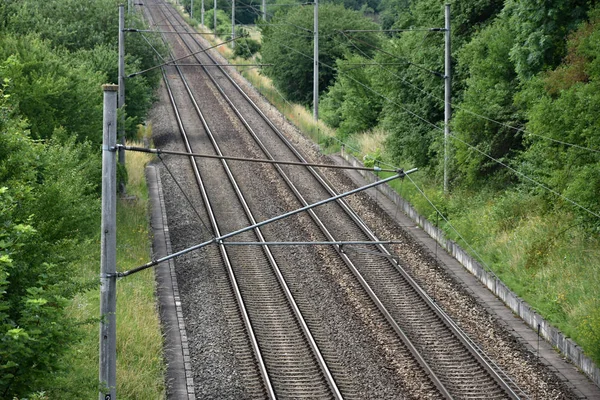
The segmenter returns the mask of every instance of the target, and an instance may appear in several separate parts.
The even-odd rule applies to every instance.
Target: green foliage
[[[39,3],[35,0],[26,0],[19,2],[10,3],[7,7],[10,16],[7,26],[8,36],[0,38],[0,60],[4,60],[8,55],[14,54],[18,63],[22,64],[20,69],[9,71],[17,75],[11,77],[15,86],[12,90],[21,90],[21,112],[32,123],[31,130],[35,138],[49,138],[54,129],[62,126],[81,139],[99,140],[98,133],[91,128],[101,121],[101,90],[94,91],[95,96],[88,95],[90,90],[108,82],[117,83],[118,57],[117,53],[118,33],[118,8],[113,0],[84,1],[64,0]],[[137,125],[142,122],[153,100],[153,89],[158,86],[161,77],[158,69],[128,80],[126,91],[127,131],[131,137]],[[147,40],[162,54],[167,50],[155,34],[144,38],[142,33],[126,33],[126,74],[147,69],[157,64],[156,52],[148,45]],[[145,24],[136,13],[126,15],[126,27],[143,28]]]
[[[586,0],[507,0],[504,10],[505,18],[515,31],[515,44],[509,53],[519,78],[524,81],[528,79],[545,68],[557,66],[565,54],[565,38],[579,23],[585,19],[590,2]]]
[[[451,143],[455,150],[455,160],[462,183],[469,186],[494,183],[502,185],[515,179],[501,165],[487,157],[487,155],[504,162],[515,155],[522,147],[522,138],[520,132],[510,127],[518,127],[523,125],[522,118],[517,107],[513,103],[513,97],[517,89],[516,74],[508,56],[514,42],[513,33],[509,25],[500,21],[485,29],[460,51],[459,61],[468,67],[469,77],[466,81],[467,86],[460,108],[456,113],[453,122],[454,139]]]
[[[82,324],[90,320],[89,314],[77,320],[67,307],[76,296],[97,285],[97,273],[81,274],[82,264],[96,265],[97,260],[90,262],[90,246],[98,241],[101,172],[102,98],[101,83],[117,82],[117,7],[113,0],[79,1],[64,0],[45,2],[25,0],[1,2],[0,9],[2,35],[0,35],[0,137],[0,398],[55,398],[59,397],[82,398],[79,387],[61,387],[60,394],[54,390],[65,375],[79,372],[59,361],[80,338]],[[131,103],[127,108],[127,123],[132,132],[152,103],[152,87],[158,84],[159,73],[151,73],[128,80],[126,93]],[[148,68],[156,63],[154,52],[140,35],[130,35],[127,40],[126,72],[130,73]],[[130,15],[126,26],[144,27],[136,15]],[[155,49],[165,51],[154,37],[148,37]],[[160,370],[160,358],[153,354],[154,370]],[[95,376],[90,391],[97,392]]]
[[[236,45],[234,51],[234,56],[239,57],[246,59],[249,59],[261,50],[261,44],[257,41],[248,37],[246,32],[240,28],[239,33],[240,36],[246,36],[236,41]]]
[[[588,301],[590,304],[590,310],[580,319],[578,327],[580,342],[586,349],[590,349],[589,356],[596,360],[600,360],[600,305],[597,298]]]
[[[381,154],[380,150],[378,150],[373,154],[368,154],[363,157],[363,163],[365,167],[371,167],[379,166],[379,165],[383,160],[382,154]]]
[[[338,128],[342,135],[379,126],[390,133],[388,145],[395,158],[422,168],[427,167],[434,169],[440,164],[439,154],[441,147],[441,123],[443,119],[443,80],[440,75],[444,64],[444,38],[442,34],[423,31],[417,31],[397,35],[383,44],[383,49],[372,60],[368,54],[359,53],[365,57],[364,62],[379,63],[384,65],[380,68],[366,67],[360,80],[374,90],[356,90],[358,85],[348,85],[348,80],[340,74],[330,93],[324,100],[324,116],[329,123]],[[412,29],[444,27],[444,6],[437,0],[420,0],[401,2],[381,2],[383,28]],[[458,2],[452,6],[452,32],[453,56],[468,41],[478,28],[489,22],[489,18],[500,11],[503,2],[497,0],[483,0],[475,2]],[[453,92],[455,98],[460,98],[464,83],[461,77],[468,72],[464,67],[454,65]],[[365,39],[359,34],[354,34],[347,39],[353,46]]]
[[[338,76],[334,84],[323,98],[320,108],[322,119],[331,126],[338,128],[339,135],[345,137],[351,134],[364,131],[375,125],[382,107],[382,98],[370,89],[372,85],[371,78],[374,68],[369,68],[360,64],[367,64],[369,60],[359,56],[350,56],[348,60],[338,60],[337,66]]]
[[[528,175],[596,213],[600,213],[600,201],[598,197],[600,182],[597,172],[600,167],[600,155],[585,148],[600,149],[600,137],[597,132],[600,125],[600,74],[596,66],[600,57],[600,49],[597,44],[600,34],[600,11],[595,11],[590,22],[585,24],[574,34],[569,42],[569,57],[555,70],[542,77],[531,80],[519,96],[519,100],[528,110],[529,122],[526,129],[535,135],[528,136],[528,146],[519,159]],[[584,210],[576,209],[585,223],[596,228],[600,227],[600,222]],[[545,193],[549,201],[556,202],[557,206],[566,205],[552,194]],[[566,74],[566,70],[579,70],[578,74]],[[567,146],[560,142],[574,144],[581,147]],[[564,76],[571,76],[567,81]]]
[[[226,14],[223,10],[217,8],[217,29],[216,31],[219,36],[226,38],[231,38],[231,17]],[[209,29],[214,30],[214,10],[212,9],[205,12],[205,23]]]
[[[101,123],[101,93],[98,89],[96,96],[89,96],[90,87],[100,87],[103,78],[100,74],[87,70],[64,51],[54,52],[47,43],[33,36],[18,37],[7,35],[0,39],[0,76],[11,81],[6,91],[17,99],[18,114],[24,115],[31,124],[32,137],[42,139],[49,138],[55,129],[62,126],[81,139],[93,139],[94,127]],[[71,118],[75,115],[81,116],[78,118]]]
[[[89,146],[75,144],[73,139],[60,144],[58,137],[48,144],[37,143],[29,139],[22,120],[10,116],[11,104],[3,92],[0,103],[5,113],[0,122],[3,133],[0,137],[0,181],[4,186],[0,190],[0,249],[0,390],[1,396],[25,395],[42,383],[49,372],[56,371],[56,359],[77,336],[78,330],[64,328],[72,324],[64,311],[68,299],[90,286],[89,284],[74,281],[71,261],[76,257],[72,249],[82,237],[90,236],[98,222],[98,210],[95,184],[90,181],[99,165],[99,158],[91,156]]]
[[[356,143],[354,132],[376,127],[389,133],[385,153],[389,160],[403,166],[414,165],[431,174],[424,192],[451,221],[460,234],[445,226],[451,237],[468,247],[459,236],[463,236],[505,282],[566,333],[577,340],[596,361],[600,360],[597,349],[599,340],[598,305],[587,300],[598,297],[597,267],[600,255],[596,252],[600,220],[589,212],[600,214],[600,155],[600,86],[600,8],[592,2],[577,0],[548,1],[544,0],[483,0],[452,3],[453,113],[450,141],[450,172],[452,195],[448,196],[439,187],[442,156],[443,81],[434,74],[443,69],[443,36],[437,33],[416,31],[390,35],[374,58],[357,51],[365,62],[379,62],[382,66],[338,74],[321,103],[321,116],[346,143]],[[443,4],[436,0],[384,1],[380,5],[382,27],[405,29],[443,26]],[[438,215],[416,189],[407,191],[422,213],[435,219]],[[338,69],[356,61],[357,57],[338,57]],[[349,39],[357,43],[361,37],[354,33]],[[371,88],[361,92],[359,82]],[[371,106],[376,98],[381,108]]]
[[[118,36],[118,9],[114,1],[104,0],[70,0],[50,1],[22,0],[11,4],[11,16],[7,24],[12,32],[24,36],[36,31],[42,39],[50,41],[56,47],[61,47],[71,51],[82,49],[89,49],[99,44],[113,44]]]
[[[311,103],[313,83],[313,63],[312,59],[313,49],[313,17],[314,11],[312,7],[302,7],[291,10],[287,13],[279,13],[272,20],[270,25],[261,25],[262,35],[262,48],[261,53],[263,62],[274,65],[265,68],[265,73],[272,78],[275,85],[291,100],[307,105]],[[371,55],[372,49],[369,45],[376,45],[379,39],[374,33],[369,33],[362,36],[363,43],[357,43],[355,47],[338,32],[345,29],[377,29],[376,25],[356,12],[346,10],[341,6],[329,4],[325,4],[319,7],[319,58],[320,62],[319,75],[319,92],[325,91],[333,81],[336,75],[335,66],[336,60],[347,54],[361,51]]]

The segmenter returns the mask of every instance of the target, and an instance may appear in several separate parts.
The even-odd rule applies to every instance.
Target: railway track
[[[297,305],[273,255],[267,245],[261,248],[253,247],[227,248],[222,243],[219,246],[221,261],[226,267],[231,288],[236,298],[239,315],[244,325],[247,339],[252,349],[262,385],[258,395],[269,398],[296,398],[305,397],[342,399],[341,394]],[[204,202],[207,215],[214,235],[221,236],[221,232],[235,230],[257,222],[227,162],[222,160],[219,167],[212,161],[204,162],[191,158],[191,164]],[[176,66],[165,68],[164,77],[187,151],[192,152],[196,149],[211,147],[215,154],[222,155],[219,145],[195,100],[195,96],[180,68]],[[188,135],[185,126],[186,121],[178,111],[178,101],[174,93],[187,93],[192,102],[195,113],[202,123],[203,135]],[[252,231],[241,234],[242,239],[254,242],[265,242],[261,229],[257,228]],[[212,203],[229,203],[229,210],[235,214],[222,218],[220,209],[212,207]],[[208,178],[201,175],[200,170],[211,170]],[[220,184],[221,190],[217,193],[208,191]],[[169,21],[166,14],[163,21]],[[229,183],[225,189],[225,182]]]
[[[225,268],[250,352],[254,368],[250,368],[255,390],[251,397],[290,398],[346,398],[359,397],[326,337],[319,329],[318,316],[312,315],[308,307],[295,300],[293,293],[299,282],[288,283],[286,279],[290,261],[267,246],[228,246],[223,242],[219,247],[220,262]],[[526,394],[511,381],[446,314],[404,270],[384,246],[375,244],[349,248],[330,246],[352,274],[377,312],[404,347],[411,353],[428,381],[424,384],[443,398],[528,398]],[[172,58],[187,66],[165,66],[164,75],[186,151],[235,156],[306,162],[302,156],[221,67],[213,67],[217,62],[207,53],[202,51],[202,45],[178,14],[166,3],[155,0],[146,3],[149,17],[163,25],[161,29],[181,33],[165,36],[173,50]],[[281,213],[281,209],[257,210],[262,200],[254,199],[249,182],[254,175],[262,175],[267,181],[277,179],[285,183],[286,194],[299,208],[337,194],[335,188],[313,168],[278,164],[251,171],[241,163],[192,158],[191,163],[205,207],[205,216],[215,237],[255,223],[257,212],[262,220]],[[300,229],[308,232],[312,240],[333,241],[375,241],[379,240],[342,199],[308,211],[306,216],[296,218]],[[249,242],[282,240],[276,225],[264,231],[257,229],[235,239]],[[232,129],[212,133],[211,126],[219,126],[218,119],[228,119]],[[203,91],[212,93],[220,103],[210,102],[207,96],[200,96]]]

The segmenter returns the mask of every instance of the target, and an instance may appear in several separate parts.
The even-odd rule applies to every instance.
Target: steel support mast
[[[319,92],[319,64],[318,21],[318,0],[314,0],[314,55],[313,88],[313,116],[315,121],[318,121],[318,114]]]
[[[449,142],[449,126],[451,115],[451,51],[450,40],[451,36],[450,25],[450,4],[445,4],[445,71],[444,76],[445,84],[444,99],[445,97],[444,120],[444,180],[443,184],[445,193],[448,193],[448,176]]]
[[[120,111],[120,119],[118,138],[120,144],[125,145],[125,78],[125,29],[125,22],[124,7],[121,3],[119,6],[119,25],[118,48],[119,57],[118,70],[118,101],[117,106]],[[119,150],[118,157],[119,164],[123,167],[125,166],[125,151]],[[121,193],[124,193],[124,182],[119,182],[119,189]]]
[[[102,204],[101,227],[100,312],[99,369],[99,400],[116,400],[116,394],[116,154],[117,108],[117,85],[103,85],[104,99],[102,161]]]
[[[232,32],[231,37],[232,39],[231,44],[233,50],[235,47],[235,0],[232,0],[231,18]]]

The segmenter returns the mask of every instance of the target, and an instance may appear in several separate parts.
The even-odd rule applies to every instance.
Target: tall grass
[[[502,279],[517,295],[525,300],[545,318],[578,343],[591,358],[600,364],[600,239],[585,229],[571,211],[566,208],[558,210],[550,208],[538,197],[516,191],[494,192],[457,191],[449,195],[445,195],[438,182],[416,174],[411,176],[416,185],[409,182],[391,182],[397,191],[434,224],[438,222],[449,238],[455,241]],[[449,220],[448,224],[439,215],[429,201]],[[426,198],[416,189],[417,184],[425,194]]]
[[[164,381],[164,361],[162,357],[162,335],[156,306],[154,273],[150,269],[117,281],[117,394],[120,399],[163,399],[165,394]],[[82,330],[81,340],[75,343],[61,362],[67,374],[59,374],[48,394],[49,398],[92,399],[98,396],[99,319],[99,287],[76,297],[67,311],[80,322]],[[128,173],[127,198],[119,198],[117,210],[117,269],[123,271],[150,261],[148,221],[147,217],[148,195],[143,170],[152,155],[129,152],[125,155]],[[100,244],[99,239],[83,245],[80,253],[85,255],[79,268],[81,280],[97,279],[100,265],[99,256]]]

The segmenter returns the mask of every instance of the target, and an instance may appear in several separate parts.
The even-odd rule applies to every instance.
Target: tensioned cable
[[[512,168],[491,156],[483,152],[470,144],[463,141],[451,133],[450,136],[460,141],[471,148],[497,163],[507,168],[516,174],[523,177],[532,182],[569,202],[579,208],[600,219],[600,215],[579,204],[573,200],[565,196],[530,177]],[[368,86],[339,70],[319,61],[319,64],[336,71],[340,74],[344,75],[366,89],[380,96],[387,101],[399,107],[411,115],[439,130],[444,130],[442,128],[411,111]],[[314,61],[314,58],[296,49],[286,45],[278,41],[274,41],[278,44]]]
[[[360,39],[354,38],[354,40],[361,42],[377,51],[394,58],[401,60],[406,63],[412,66],[416,67],[432,74],[438,77],[444,78],[445,77],[442,73],[428,69],[428,68],[412,62],[402,57],[393,54],[389,52],[371,44],[366,41]],[[344,31],[338,31],[341,33],[349,40],[354,41],[349,38]],[[352,44],[356,47],[354,43]]]
[[[426,200],[432,207],[436,212],[436,214],[442,217],[442,218],[468,247],[479,260],[487,270],[495,276],[496,276],[489,266],[487,264],[482,257],[458,231],[443,214],[434,204],[424,192],[417,184],[412,178],[408,177],[411,182],[417,190]],[[437,239],[436,242],[437,245]]]
[[[516,174],[523,177],[528,180],[541,187],[560,197],[581,209],[599,218],[600,218],[600,215],[592,211],[569,198],[528,176],[514,169],[491,156],[483,152],[474,146],[465,142],[452,133],[450,133],[450,136],[497,163],[507,168]],[[600,152],[597,150],[591,149],[576,145],[567,143],[542,136],[547,139],[567,145],[595,152]],[[507,127],[519,130],[519,129],[513,127],[490,119],[471,112],[471,113],[475,115]],[[440,99],[435,96],[421,89],[420,90],[433,98]],[[530,133],[521,129],[521,132]],[[359,47],[355,46],[360,51]],[[470,111],[464,109],[465,111],[470,112]],[[364,52],[360,52],[364,55]],[[535,136],[541,136],[540,134]],[[452,227],[457,233],[459,233]],[[529,134],[536,135],[531,133]]]
[[[211,238],[214,239],[215,235],[212,230],[208,228],[197,210],[175,177],[159,153],[156,153],[158,157],[171,177],[175,183],[198,218],[205,230],[210,233]]]
[[[551,188],[536,180],[524,174],[493,157],[480,150],[474,146],[464,141],[450,132],[449,136],[468,146],[482,155],[499,164],[510,170],[516,174],[545,189],[549,191],[559,197],[567,201],[581,209],[600,219],[600,214],[594,212],[583,206],[571,199],[565,196]]]
[[[253,224],[232,232],[222,235],[180,251],[152,261],[140,266],[124,272],[117,272],[116,277],[124,277],[140,271],[157,265],[163,262],[198,249],[207,245],[215,243],[220,244],[225,240],[229,238],[237,235],[263,226],[306,211],[314,208],[337,200],[391,181],[392,180],[401,178],[418,170],[415,168],[369,184],[351,190],[305,206],[282,214],[272,218]]]
[[[520,176],[521,176],[543,188],[583,210],[600,219],[600,215],[579,204],[573,200],[552,189],[545,185],[505,164],[493,157],[483,152],[472,145],[460,139],[452,133],[448,135],[463,143],[469,147],[495,162],[505,167]],[[436,129],[443,131],[444,129],[413,112],[407,109],[401,105],[385,96],[349,75],[338,70],[338,74],[344,75],[355,82],[355,83],[380,96],[387,101],[399,107],[408,113],[416,117],[425,123],[430,125]],[[312,59],[313,58],[291,47],[278,42],[277,43],[298,53],[299,54]],[[335,70],[335,68],[321,62],[318,63],[328,68]]]
[[[194,206],[190,199],[185,192],[180,184],[171,171],[167,164],[162,157],[160,153],[156,153],[158,158],[164,166],[168,173],[171,177],[194,212],[198,218],[201,224],[204,228],[210,235],[213,240],[216,237],[214,233],[206,224],[196,208]],[[172,58],[172,54],[170,63],[178,60]],[[163,68],[168,62],[158,66]],[[164,59],[159,53],[159,57],[164,61]],[[154,47],[150,46],[154,49]]]
[[[377,166],[373,167],[366,167],[344,166],[333,164],[327,164],[307,163],[299,162],[249,158],[208,154],[192,153],[186,152],[157,149],[146,148],[134,146],[126,146],[119,144],[115,147],[118,149],[123,149],[128,151],[141,152],[155,154],[165,154],[185,156],[223,160],[240,161],[271,164],[286,165],[291,165],[309,167],[315,167],[339,169],[364,170],[380,172],[389,172],[398,173],[399,169],[383,169]]]
[[[160,61],[165,62],[165,60],[164,58],[152,44],[142,32],[141,34],[142,38],[146,41],[148,45],[152,48],[158,57],[159,57]]]
[[[202,50],[192,53],[186,55],[176,59],[173,59],[164,63],[154,66],[138,72],[127,75],[127,78],[131,78],[136,76],[150,71],[155,69],[164,67],[166,65],[174,64],[178,61],[195,55],[200,53],[205,52],[213,48],[218,47],[233,41],[234,41],[242,38],[246,36],[237,36],[239,37],[232,38],[223,42]]]

